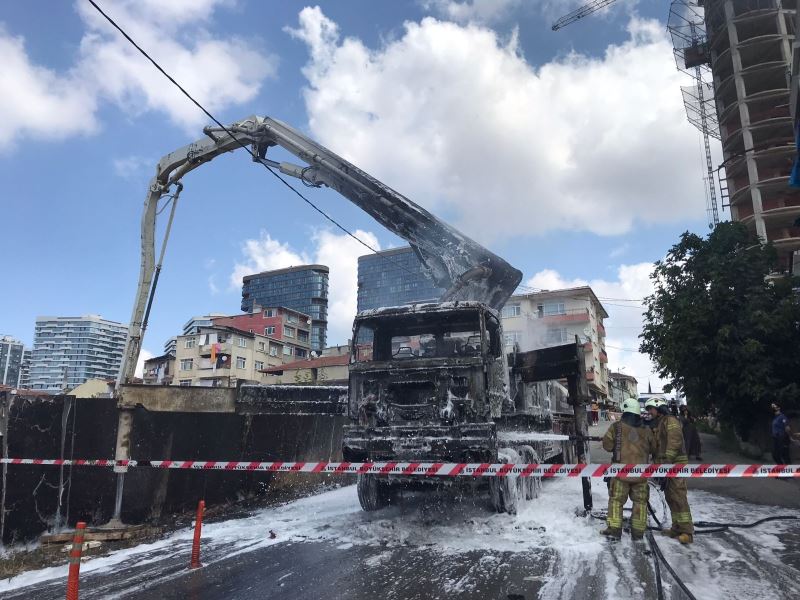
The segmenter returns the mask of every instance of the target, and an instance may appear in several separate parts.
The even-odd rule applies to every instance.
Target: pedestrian
[[[671,414],[668,405],[662,398],[651,398],[646,403],[646,409],[651,415],[655,424],[655,433],[657,448],[655,463],[684,464],[688,463],[681,424],[679,420]],[[664,487],[665,497],[671,513],[671,528],[661,533],[677,540],[684,544],[688,544],[693,542],[694,527],[690,508],[688,502],[686,481],[682,478],[668,477]]]
[[[788,419],[782,412],[781,408],[777,403],[772,403],[771,408],[775,416],[772,422],[771,429],[773,444],[772,457],[776,464],[791,464],[790,451],[790,447],[791,431]]]
[[[651,429],[643,426],[640,414],[640,407],[637,399],[629,398],[623,402],[621,419],[611,424],[603,438],[602,445],[605,450],[612,453],[612,463],[642,464],[647,462],[649,456],[657,451],[655,437]],[[622,517],[623,507],[629,497],[634,504],[631,519],[631,535],[634,540],[642,539],[646,530],[649,489],[647,479],[626,477],[612,477],[609,483],[609,499],[607,521],[607,527],[599,533],[614,539],[620,539],[622,532]]]
[[[599,422],[599,406],[597,402],[592,402],[591,407],[591,414],[592,424],[597,425]]]
[[[702,461],[701,451],[702,443],[695,423],[695,419],[686,405],[681,405],[679,409],[680,414],[679,418],[682,424],[682,429],[685,447],[689,458],[693,456],[698,460]]]

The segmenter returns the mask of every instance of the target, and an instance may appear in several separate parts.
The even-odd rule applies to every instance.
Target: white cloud
[[[624,366],[624,373],[637,376],[640,391],[646,391],[649,381],[654,390],[660,390],[664,383],[653,370],[653,365],[647,356],[638,352],[640,334],[643,322],[643,307],[640,303],[628,301],[641,299],[650,294],[653,289],[650,276],[653,266],[651,262],[626,265],[620,265],[617,269],[617,278],[613,280],[595,279],[591,280],[577,279],[567,280],[555,270],[549,269],[538,272],[526,282],[526,286],[541,289],[559,289],[587,285],[591,286],[610,316],[605,322],[606,328],[606,346],[609,359],[609,370],[617,370]]]
[[[91,134],[98,130],[97,112],[102,101],[111,101],[133,117],[148,111],[161,112],[177,125],[194,131],[208,119],[196,108],[86,2],[78,1],[75,7],[85,26],[76,61],[67,71],[59,73],[32,62],[25,48],[25,39],[11,34],[0,24],[0,132],[0,150],[9,148],[24,137],[52,140],[79,134]],[[106,0],[101,6],[113,18],[179,82],[212,112],[253,100],[264,79],[275,76],[278,58],[258,51],[252,42],[235,37],[218,38],[205,28],[218,7],[232,4],[229,0],[180,0],[165,2],[154,0]]]
[[[140,352],[139,356],[135,370],[134,376],[139,378],[143,377],[144,362],[149,359],[154,357],[153,353],[146,349],[142,348]]]
[[[521,0],[466,0],[461,2],[454,0],[424,0],[423,5],[427,10],[431,10],[443,17],[458,22],[472,22],[491,23],[502,19],[521,5]]]
[[[90,133],[98,129],[95,117],[96,104],[94,96],[84,83],[70,74],[60,75],[50,70],[32,63],[25,49],[25,43],[22,37],[10,35],[0,23],[0,124],[0,150],[9,148],[21,137],[29,136],[38,139],[62,139],[72,135]]]
[[[627,41],[608,47],[602,57],[590,57],[574,53],[539,66],[527,63],[514,39],[502,41],[494,31],[471,24],[464,26],[431,18],[406,23],[404,34],[374,50],[354,37],[341,38],[337,25],[315,7],[301,10],[298,28],[289,32],[307,45],[310,57],[303,71],[309,83],[304,93],[311,133],[320,141],[430,209],[449,209],[458,215],[458,226],[483,241],[502,236],[534,234],[556,229],[582,230],[606,235],[626,233],[638,222],[662,222],[703,216],[703,193],[695,154],[695,134],[685,120],[679,87],[683,77],[675,69],[670,42],[658,21],[630,19]]]
[[[357,298],[357,258],[370,251],[347,234],[337,234],[323,229],[315,231],[311,238],[314,247],[312,251],[296,251],[287,244],[274,239],[266,232],[262,231],[260,238],[245,240],[242,245],[244,261],[235,265],[230,277],[230,290],[240,290],[243,276],[258,272],[311,263],[323,264],[329,267],[328,345],[343,343],[350,337],[353,318],[356,314]],[[380,249],[379,241],[373,233],[358,229],[353,234],[373,248]]]
[[[115,174],[125,179],[130,178],[148,169],[154,172],[157,162],[149,158],[133,155],[125,157],[117,158],[112,159],[112,164]]]
[[[305,264],[311,262],[307,254],[299,254],[292,250],[287,243],[283,243],[274,239],[266,232],[262,230],[260,239],[249,239],[244,241],[242,245],[242,252],[245,257],[245,262],[235,264],[234,269],[230,277],[230,289],[241,289],[243,276],[263,271],[285,268]]]
[[[234,37],[226,39],[216,38],[203,27],[219,5],[231,4],[225,0],[181,1],[173,3],[131,0],[118,0],[104,3],[104,10],[114,19],[169,73],[191,94],[212,113],[228,106],[249,101],[257,94],[262,80],[275,74],[278,59],[258,53],[248,41]],[[103,96],[109,98],[133,115],[150,110],[163,112],[176,124],[192,130],[209,119],[196,108],[87,3],[77,2],[77,9],[87,28],[80,46],[81,59],[78,71]]]
[[[628,242],[624,242],[624,243],[612,249],[609,253],[609,258],[617,258],[623,255],[628,252],[630,248],[630,244]]]

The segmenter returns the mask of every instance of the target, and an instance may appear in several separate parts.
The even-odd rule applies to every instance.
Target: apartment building
[[[171,385],[215,387],[233,387],[242,381],[256,383],[273,383],[263,371],[268,368],[308,358],[311,351],[311,320],[309,316],[294,310],[278,307],[262,309],[257,312],[225,317],[213,317],[211,325],[199,325],[189,334],[177,336],[175,361]]]
[[[506,350],[510,352],[515,348],[524,351],[575,342],[576,336],[583,346],[590,392],[595,399],[604,400],[609,396],[607,357],[605,346],[605,328],[603,322],[609,316],[589,285],[574,288],[513,295],[502,309],[502,316]]]
[[[619,408],[626,399],[638,399],[639,395],[638,390],[638,381],[633,376],[619,372],[609,372],[609,400]]]
[[[25,374],[26,374],[26,355],[29,360],[29,353],[24,347],[22,342],[10,336],[4,335],[0,337],[0,385],[6,385],[12,388],[22,387]]]
[[[37,317],[30,371],[30,388],[40,390],[57,391],[73,389],[90,379],[110,380],[118,377],[128,330],[127,326],[95,315],[76,317]]]
[[[282,306],[301,312],[311,318],[311,348],[319,353],[327,344],[328,287],[329,271],[328,266],[311,264],[263,272],[243,277],[241,309],[250,313],[257,312],[259,307],[269,307]]]
[[[148,385],[169,385],[173,383],[175,373],[176,357],[174,353],[167,353],[160,356],[148,359],[144,362],[143,373],[143,382]],[[176,344],[173,345],[177,346],[177,338],[172,338]]]

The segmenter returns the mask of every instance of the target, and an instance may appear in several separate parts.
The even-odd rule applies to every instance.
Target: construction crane
[[[710,230],[719,225],[719,216],[715,175],[719,180],[720,188],[724,206],[727,187],[719,170],[714,169],[711,149],[710,136],[720,140],[719,126],[715,112],[713,92],[713,86],[706,80],[710,70],[710,57],[707,47],[703,16],[700,10],[702,3],[690,0],[673,0],[670,6],[668,26],[673,42],[676,64],[679,70],[691,76],[694,80],[694,85],[681,87],[687,118],[701,133],[705,153],[706,173],[706,207]],[[584,17],[592,14],[616,2],[616,0],[594,0],[583,5],[558,19],[552,26],[552,30],[556,31]]]
[[[582,18],[600,10],[616,2],[616,0],[594,0],[583,5],[558,19],[552,26],[552,30],[556,31]]]

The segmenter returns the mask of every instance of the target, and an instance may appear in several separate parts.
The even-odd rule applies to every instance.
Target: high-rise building
[[[243,280],[241,310],[248,313],[253,313],[264,307],[284,307],[311,316],[311,348],[316,351],[321,351],[327,345],[327,330],[328,286],[329,270],[327,266],[313,264],[263,272],[256,274],[245,276]]]
[[[357,307],[358,311],[390,306],[394,306],[422,302],[437,302],[446,291],[437,287],[425,273],[421,262],[410,246],[375,253],[359,257],[358,262],[358,278]]]
[[[53,391],[72,389],[90,379],[114,380],[119,373],[128,330],[128,326],[94,315],[77,317],[37,317],[30,371],[30,387],[34,389]]]
[[[0,384],[9,386],[13,388],[24,387],[24,378],[26,367],[25,363],[26,353],[29,357],[29,351],[25,350],[23,343],[10,336],[0,336]]]
[[[609,396],[608,375],[608,357],[605,348],[605,329],[603,321],[609,315],[589,286],[513,295],[501,310],[506,350],[510,352],[516,346],[520,351],[525,351],[575,342],[576,335],[583,346],[587,379],[591,395],[598,400],[604,400]]]
[[[723,152],[731,215],[733,219],[743,222],[763,241],[771,241],[779,252],[781,271],[789,271],[798,259],[800,242],[800,190],[787,186],[796,152],[793,122],[790,113],[790,83],[787,75],[790,71],[795,34],[797,2],[783,0],[704,0],[707,56],[711,66],[716,112]]]

